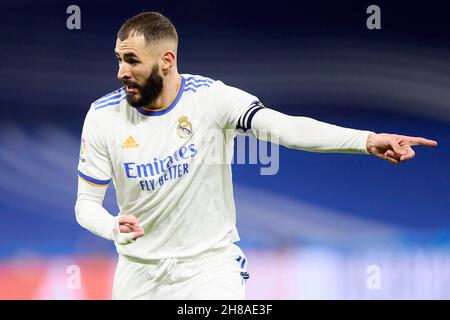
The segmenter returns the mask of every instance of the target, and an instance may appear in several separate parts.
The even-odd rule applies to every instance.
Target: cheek
[[[137,68],[133,73],[134,76],[136,80],[139,85],[143,85],[147,80],[149,78],[150,74],[147,69],[141,68]]]

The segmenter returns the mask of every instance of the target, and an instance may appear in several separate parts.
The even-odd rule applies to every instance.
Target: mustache
[[[136,83],[128,80],[123,80],[122,82],[124,86],[134,87],[138,88],[140,86]]]

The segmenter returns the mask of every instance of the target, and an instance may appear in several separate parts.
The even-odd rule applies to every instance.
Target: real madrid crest
[[[178,121],[177,132],[180,138],[187,138],[191,136],[192,134],[192,126],[191,122],[188,121],[187,116],[183,116],[178,119]]]

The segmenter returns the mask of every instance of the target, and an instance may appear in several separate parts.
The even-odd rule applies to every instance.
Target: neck
[[[176,97],[180,88],[181,84],[181,75],[177,72],[172,75],[165,78],[163,88],[160,95],[158,97],[150,106],[146,106],[145,108],[154,109],[159,109],[168,107],[172,103]]]

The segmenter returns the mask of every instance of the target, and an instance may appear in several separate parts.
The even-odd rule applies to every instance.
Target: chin
[[[140,96],[136,95],[128,95],[127,93],[126,99],[129,105],[130,105],[135,108],[143,106],[140,100]]]

